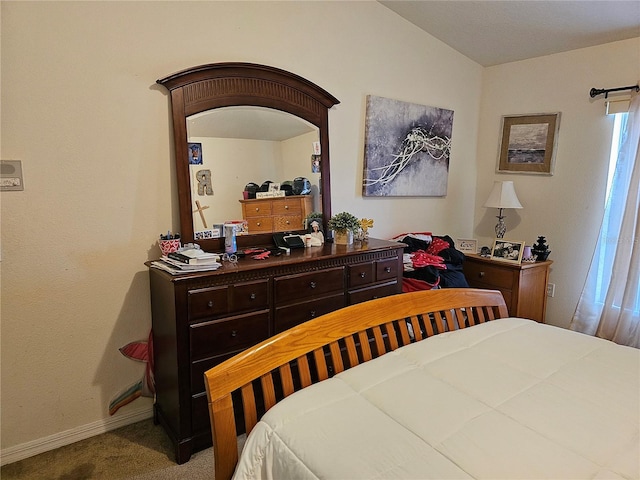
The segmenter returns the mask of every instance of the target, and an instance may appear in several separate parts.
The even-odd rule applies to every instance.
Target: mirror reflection
[[[215,238],[222,235],[221,226],[229,222],[243,222],[248,234],[303,229],[306,215],[322,211],[319,128],[298,117],[279,110],[253,106],[233,106],[213,109],[186,117],[191,195],[194,207],[193,218],[194,239]],[[278,211],[289,216],[276,215]]]

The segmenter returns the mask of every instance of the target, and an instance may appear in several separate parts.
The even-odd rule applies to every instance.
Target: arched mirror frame
[[[301,118],[318,127],[321,150],[321,175],[322,211],[325,225],[331,214],[331,199],[328,124],[328,110],[340,101],[313,83],[295,74],[273,67],[255,64],[230,62],[198,66],[175,73],[156,81],[170,91],[180,219],[180,230],[182,243],[194,242],[193,213],[187,143],[187,117],[212,109],[233,106],[257,106],[271,108],[287,112]],[[272,235],[261,235],[238,236],[238,246],[265,245],[272,243]],[[224,238],[197,240],[203,249],[209,251],[221,251],[224,247]]]

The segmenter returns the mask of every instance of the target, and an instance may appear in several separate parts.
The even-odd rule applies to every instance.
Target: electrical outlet
[[[554,297],[555,295],[555,284],[551,283],[548,283],[547,286],[547,296],[550,297]]]

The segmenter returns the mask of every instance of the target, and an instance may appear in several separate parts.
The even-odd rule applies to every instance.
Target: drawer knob
[[[213,301],[210,300],[207,304],[208,307],[211,308],[213,307]]]
[[[257,226],[261,226],[261,222],[256,222],[256,224]]]
[[[360,275],[361,278],[365,278],[366,277],[366,273],[365,272],[361,272]]]
[[[310,311],[310,318],[315,318],[316,316],[316,311],[312,311],[314,310]]]
[[[289,208],[289,206],[287,205],[285,205],[285,210],[288,210]]]
[[[482,278],[485,276],[485,272],[484,271],[480,271],[482,272],[479,272],[479,277]]]
[[[231,337],[235,337],[237,336],[237,332],[236,330],[232,330],[231,335]]]
[[[288,219],[286,222],[287,225],[290,225],[290,221]]]
[[[257,299],[256,298],[256,294],[255,293],[251,293],[250,295],[250,299],[253,300]]]
[[[309,286],[311,287],[309,288],[315,289],[316,287],[316,282],[310,282]]]
[[[255,211],[258,212],[259,212],[259,207],[255,207]]]
[[[388,266],[384,268],[384,270],[386,273],[390,273],[391,271],[391,267]]]

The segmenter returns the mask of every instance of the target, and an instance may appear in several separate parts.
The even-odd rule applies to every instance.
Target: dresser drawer
[[[390,279],[395,278],[396,280],[398,276],[399,264],[398,258],[389,258],[391,259],[378,260],[376,263],[376,281],[381,281]]]
[[[230,304],[230,308],[228,313],[236,313],[267,308],[269,301],[268,292],[269,294],[268,280],[261,280],[256,282],[242,283],[234,285],[229,288]]]
[[[282,200],[274,200],[272,203],[272,215],[301,215],[302,211],[300,199],[296,199],[290,200],[286,198]]]
[[[191,393],[194,394],[205,392],[204,377],[204,372],[241,352],[243,350],[240,349],[221,355],[192,362],[191,369]],[[255,343],[258,343],[260,340]]]
[[[203,444],[197,451],[211,446],[211,428],[210,417],[206,393],[201,393],[192,395],[191,400],[191,428],[194,436],[201,435]],[[243,433],[246,431],[242,409],[237,407],[241,404],[241,398],[238,392],[233,392],[232,397],[233,401],[236,406],[234,413],[237,431]],[[259,403],[257,408],[264,409],[263,404]],[[177,476],[174,478],[183,478]]]
[[[273,216],[273,230],[276,232],[282,231],[297,230],[303,229],[303,218],[299,215],[289,215],[285,216]]]
[[[195,361],[247,348],[269,337],[269,309],[258,313],[189,325],[189,331],[191,362]]]
[[[278,277],[274,278],[275,297],[276,307],[280,304],[327,294],[344,290],[344,267],[338,267],[330,269],[301,274]]]
[[[343,293],[310,301],[276,309],[275,318],[275,333],[279,333],[292,327],[335,310],[345,307],[345,298]]]
[[[348,304],[351,305],[367,301],[392,295],[398,293],[398,284],[396,280],[382,285],[378,285],[357,290],[348,293]]]
[[[207,430],[210,431],[211,427],[208,406],[208,401],[206,393],[198,393],[200,394],[193,395],[191,401],[191,427],[194,434]]]
[[[269,301],[268,296],[269,292],[268,285],[268,280],[261,280],[256,282],[242,283],[234,285],[193,290],[188,291],[189,316],[189,320],[195,320],[229,314],[262,309],[267,307]]]
[[[362,263],[348,266],[349,278],[348,283],[349,287],[355,287],[369,284],[375,281],[375,266],[374,262],[369,262],[367,263]]]
[[[253,217],[257,217],[268,216],[272,215],[272,202],[269,200],[262,201],[253,201],[246,203],[242,203],[244,218],[248,220]]]
[[[268,233],[273,231],[273,217],[269,216],[267,217],[248,217],[247,220],[248,231],[252,234],[255,233]]]
[[[228,310],[228,286],[193,290],[188,291],[188,298],[189,320],[193,320],[197,319],[226,314]]]
[[[483,288],[506,289],[512,289],[515,281],[517,278],[517,273],[507,267],[501,267],[497,265],[491,265],[484,263],[479,263],[466,261],[464,265],[464,273],[470,285]]]

